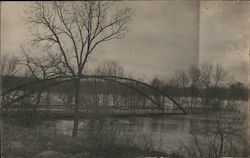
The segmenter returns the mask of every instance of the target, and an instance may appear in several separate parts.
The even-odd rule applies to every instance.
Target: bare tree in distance
[[[215,87],[220,86],[218,87],[227,86],[228,84],[229,81],[230,83],[228,76],[228,72],[224,70],[224,69],[220,64],[216,64],[215,67],[214,73],[213,75],[214,85]]]
[[[12,86],[11,83],[11,79],[16,76],[20,73],[20,69],[19,66],[20,62],[18,58],[14,56],[5,54],[2,54],[1,57],[1,72],[1,95],[3,90],[3,89],[10,88]],[[4,106],[11,100],[17,96],[17,92],[15,92],[10,95],[7,96],[3,95],[2,100],[2,106]]]
[[[47,54],[43,56],[37,57],[39,56],[33,56],[27,53],[24,53],[24,59],[21,60],[21,64],[27,69],[27,76],[30,76],[36,79],[37,80],[51,78],[57,76],[59,76],[63,74],[61,71],[56,71],[56,70],[59,65],[57,58],[55,61],[53,57]]]
[[[169,79],[168,83],[172,86],[180,88],[184,88],[188,86],[189,82],[189,79],[185,71],[181,70],[177,71],[176,70],[173,77]]]
[[[200,76],[200,83],[201,81],[200,85],[201,84],[200,86],[203,88],[204,88],[208,89],[212,82],[213,70],[213,65],[208,63],[205,63],[199,66],[199,68],[201,73]]]
[[[119,76],[124,76],[124,68],[120,65],[119,65],[117,61],[107,60],[103,62],[96,67],[98,68],[96,68],[94,73],[100,75],[104,75]]]
[[[223,104],[222,103],[225,98],[227,94],[225,92],[226,88],[229,88],[229,85],[232,84],[232,81],[229,74],[223,67],[223,66],[217,63],[213,64],[206,62],[196,66],[191,65],[187,72],[183,71],[176,71],[173,76],[166,81],[166,86],[173,89],[171,93],[177,96],[175,99],[181,104],[189,107],[191,111],[196,110],[200,108],[204,110],[219,110]]]
[[[199,68],[197,66],[191,65],[189,68],[188,73],[189,79],[190,77],[191,86],[194,87],[198,87],[199,83],[200,73],[201,73]]]
[[[191,96],[190,105],[192,111],[194,106],[195,107],[196,107],[199,101],[197,98],[197,93],[200,83],[200,77],[201,73],[199,68],[197,66],[193,65],[191,65],[188,70],[188,76],[190,80],[190,98]]]
[[[71,75],[74,81],[75,107],[75,120],[78,120],[79,106],[79,94],[80,76],[84,74],[84,68],[91,54],[98,45],[104,42],[116,39],[122,39],[128,30],[128,26],[134,14],[133,10],[129,8],[113,10],[113,6],[111,2],[91,1],[67,2],[63,2],[32,2],[28,8],[27,7],[25,21],[32,26],[33,30],[34,42],[39,43],[44,43],[49,50],[58,52],[63,60],[63,63]],[[72,135],[76,137],[77,133],[78,121],[74,121],[74,129]]]
[[[175,95],[176,95],[175,99],[180,105],[184,105],[184,104],[188,105],[189,104],[188,100],[188,96],[186,96],[185,92],[183,93],[182,91],[189,86],[189,83],[190,81],[186,72],[182,70],[177,70],[179,71],[175,71],[173,77],[168,79],[167,80],[167,87],[172,88],[172,90],[174,94]],[[183,95],[181,98],[180,95],[182,92],[183,94]]]
[[[94,74],[106,76],[116,76],[123,77],[125,74],[124,69],[117,61],[111,60],[105,60],[96,67],[94,71]],[[115,105],[119,105],[119,104],[118,97],[119,99],[118,91],[119,91],[116,86],[118,86],[110,83],[111,82],[107,82],[107,86],[105,88],[106,94],[111,94],[114,106]],[[109,97],[110,99],[109,95],[107,96],[102,96],[103,100],[108,100]]]
[[[19,61],[19,59],[17,57],[5,54],[1,55],[1,76],[13,76],[17,75],[17,74],[19,71],[18,67]]]
[[[60,64],[62,64],[61,63],[55,55],[48,52],[45,53],[47,54],[36,55],[32,55],[29,53],[26,52],[29,51],[30,53],[30,50],[26,50],[23,48],[22,47],[23,58],[21,61],[21,65],[23,65],[26,70],[27,68],[25,77],[30,77],[38,81],[41,80],[45,80],[47,79],[56,77],[61,76],[66,73],[64,70],[64,73]],[[42,97],[42,90],[40,90],[37,92],[37,96],[35,100],[35,106],[39,104]],[[50,89],[48,88],[46,88],[46,93],[47,91],[46,98],[46,105],[49,105],[50,103]],[[39,86],[46,86],[41,83],[40,83]],[[36,107],[33,108],[36,109]]]

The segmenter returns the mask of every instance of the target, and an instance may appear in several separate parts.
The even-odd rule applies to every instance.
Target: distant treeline
[[[246,87],[238,87],[234,85],[229,86],[231,87],[210,87],[208,91],[208,92],[211,97],[221,99],[231,99],[229,98],[240,100],[247,100],[248,98],[248,91]],[[206,89],[201,89],[189,87],[185,88],[178,88],[165,86],[161,88],[163,91],[172,96],[183,96],[190,97],[188,96],[196,97],[200,97],[204,95],[207,91]]]

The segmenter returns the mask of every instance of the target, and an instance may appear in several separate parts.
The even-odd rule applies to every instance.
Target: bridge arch
[[[89,79],[96,79],[103,80],[116,83],[129,88],[139,93],[154,103],[157,107],[163,111],[164,111],[164,107],[158,102],[154,100],[155,99],[151,97],[139,89],[129,85],[129,84],[124,83],[124,81],[129,81],[133,83],[139,84],[147,87],[154,91],[155,91],[163,96],[168,98],[170,100],[185,114],[187,113],[182,106],[177,103],[174,99],[162,91],[148,84],[134,79],[123,77],[116,76],[100,75],[82,75],[78,77],[82,80]],[[73,78],[69,77],[54,77],[56,78],[51,78],[34,81],[26,84],[21,85],[6,91],[1,94],[2,97],[7,94],[13,92],[13,91],[22,89],[32,85],[41,84],[43,84],[43,82],[61,79],[64,79],[48,85],[42,85],[42,86],[32,90],[17,98],[11,101],[9,104],[13,103],[21,99],[26,97],[31,94],[43,89],[44,89],[60,84],[67,82],[73,81]]]

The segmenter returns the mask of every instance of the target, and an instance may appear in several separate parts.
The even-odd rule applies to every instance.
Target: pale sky
[[[234,75],[235,80],[247,83],[249,43],[249,22],[248,18],[249,2],[234,2],[226,1],[222,2],[216,1],[205,1],[200,3],[200,11],[196,2],[180,1],[123,1],[116,4],[120,6],[127,6],[135,9],[136,15],[130,26],[130,31],[124,39],[109,42],[104,44],[97,48],[92,56],[95,60],[94,66],[104,60],[116,60],[124,67],[126,71],[138,78],[144,77],[150,79],[156,76],[164,77],[163,76],[171,75],[175,70],[186,69],[191,65],[204,62],[219,63],[231,74]],[[25,6],[29,2],[1,2],[1,54],[7,53],[16,54],[20,53],[20,45],[29,41],[30,35],[27,27],[21,20]]]

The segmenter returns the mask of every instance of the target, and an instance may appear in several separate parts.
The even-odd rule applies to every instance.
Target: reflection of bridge
[[[104,108],[104,106],[95,106],[94,105],[95,109],[91,108],[80,108],[80,113],[89,114],[95,113],[99,113],[115,115],[129,115],[134,114],[139,115],[170,114],[186,114],[186,111],[171,97],[166,94],[162,91],[150,85],[137,80],[127,78],[123,77],[111,76],[83,75],[85,76],[81,76],[81,80],[89,83],[84,86],[89,86],[85,89],[91,90],[92,88],[92,92],[87,92],[97,97],[98,94],[97,89],[101,84],[96,82],[99,81],[105,82],[104,84],[111,83],[116,85],[116,95],[122,96],[120,100],[124,99],[131,100],[132,97],[137,98],[136,103],[140,105],[140,106],[135,107],[135,104],[131,102],[125,104],[131,104],[126,108],[123,106],[112,106],[112,108]],[[27,110],[28,109],[33,110],[35,105],[36,110],[43,111],[50,111],[51,113],[58,114],[72,115],[74,112],[74,107],[67,105],[45,105],[37,104],[33,102],[33,106],[31,103],[24,103],[27,105],[22,105],[24,99],[44,90],[63,84],[72,82],[72,78],[56,77],[57,78],[52,78],[33,81],[7,90],[2,93],[3,101],[5,101],[2,107],[2,111],[17,111],[23,107]],[[150,105],[155,105],[152,107],[145,106],[146,103],[145,98],[147,102],[151,101]],[[22,92],[22,95],[16,96],[13,95],[14,92]],[[169,102],[171,102],[173,106],[170,109]],[[133,92],[128,94],[128,89]],[[111,86],[107,86],[106,89],[110,87]],[[8,100],[6,98],[12,98]],[[111,107],[110,105],[105,107]]]

